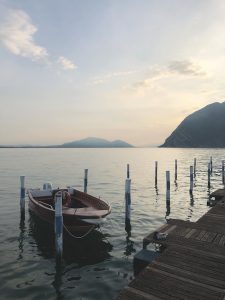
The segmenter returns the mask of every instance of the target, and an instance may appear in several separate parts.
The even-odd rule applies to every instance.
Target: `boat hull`
[[[66,213],[63,213],[63,219],[64,231],[68,233],[74,234],[79,233],[85,233],[89,231],[98,227],[101,222],[101,218],[99,219],[84,218],[83,216],[70,215]],[[47,207],[42,205],[37,201],[30,195],[28,193],[29,197],[29,210],[39,218],[39,219],[44,221],[54,226],[55,218],[55,211],[53,208]]]

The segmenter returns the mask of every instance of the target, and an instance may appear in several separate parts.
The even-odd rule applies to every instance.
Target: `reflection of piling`
[[[83,170],[85,171],[84,174],[84,192],[87,193],[88,178],[88,169]]]
[[[56,254],[57,258],[58,258],[62,257],[63,249],[63,225],[62,206],[62,192],[60,191],[56,193],[55,198],[55,240]]]
[[[190,166],[190,191],[189,189],[191,195],[193,192],[193,166]]]
[[[212,155],[210,158],[210,172],[212,175],[213,168]]]
[[[128,163],[127,165],[127,179],[131,178],[130,177],[130,167]]]
[[[209,189],[211,185],[210,182],[211,168],[211,166],[209,162],[208,164],[208,187]]]
[[[224,171],[225,173],[224,166],[224,160],[222,160],[222,182],[224,185],[225,181],[225,174]]]
[[[166,171],[166,201],[170,201],[170,171]]]
[[[165,215],[166,219],[170,214],[170,201],[166,201],[166,217]]]
[[[196,176],[196,158],[194,158],[194,179]]]
[[[131,179],[126,179],[125,186],[125,230],[129,233],[131,230],[130,217],[131,219],[131,195],[130,191],[131,187]]]
[[[25,216],[25,176],[20,176],[20,206],[21,218],[24,218]]]
[[[175,161],[175,181],[177,181],[177,158]]]
[[[157,182],[158,168],[158,161],[155,161],[155,187],[157,187]]]

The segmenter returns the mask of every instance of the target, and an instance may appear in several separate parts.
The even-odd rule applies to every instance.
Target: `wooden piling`
[[[155,187],[157,187],[157,182],[158,168],[158,161],[155,161]]]
[[[130,177],[130,167],[128,163],[127,165],[127,179],[131,178]]]
[[[191,195],[193,192],[193,166],[190,166],[190,191],[189,189]]]
[[[175,159],[175,181],[177,181],[177,159]]]
[[[126,179],[125,186],[125,230],[129,233],[131,230],[131,225],[130,221],[131,217],[131,191],[130,193],[131,185],[131,179]]]
[[[208,187],[209,189],[211,185],[210,182],[211,168],[211,166],[209,162],[208,164]]]
[[[20,207],[21,217],[24,218],[25,216],[25,176],[20,176]]]
[[[62,192],[60,191],[56,193],[55,198],[55,246],[56,254],[57,258],[61,258],[63,253],[63,224],[62,205]]]
[[[212,174],[213,171],[213,167],[212,156],[210,158],[210,173]]]
[[[84,172],[84,192],[87,193],[88,178],[88,169],[85,169]]]
[[[170,171],[166,171],[166,201],[170,201]]]
[[[225,175],[224,164],[224,160],[222,160],[222,183],[225,184]]]

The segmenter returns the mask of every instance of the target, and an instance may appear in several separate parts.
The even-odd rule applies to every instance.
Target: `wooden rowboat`
[[[70,233],[84,233],[98,227],[103,224],[106,218],[111,212],[111,206],[104,201],[98,198],[92,196],[88,194],[77,190],[73,188],[61,189],[52,189],[50,184],[44,184],[44,190],[36,189],[28,189],[29,205],[29,210],[41,219],[49,223],[54,225],[55,215],[54,199],[55,195],[59,190],[66,194],[66,196],[70,198],[70,203],[63,201],[62,206],[63,221],[64,229]]]

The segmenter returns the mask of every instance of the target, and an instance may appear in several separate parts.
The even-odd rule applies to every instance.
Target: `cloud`
[[[33,60],[39,60],[47,58],[48,54],[47,50],[43,47],[36,44],[32,36],[37,32],[37,27],[33,25],[31,20],[29,16],[25,12],[21,10],[8,10],[8,14],[4,21],[0,25],[0,40],[2,43],[11,53],[32,59]]]
[[[27,13],[21,10],[17,10],[9,9],[4,8],[4,12],[4,16],[0,22],[0,41],[12,54],[20,56],[31,59],[33,61],[40,61],[48,64],[50,63],[55,64],[56,61],[59,66],[64,70],[73,70],[78,67],[70,60],[62,56],[55,60],[52,59],[46,48],[37,44],[34,39],[34,35],[39,29],[33,24],[31,19]],[[3,15],[3,13],[1,13],[1,18]]]
[[[156,88],[157,84],[161,80],[168,78],[169,79],[177,78],[177,76],[178,76],[182,78],[188,77],[186,78],[195,77],[200,77],[198,78],[206,77],[206,73],[200,66],[200,65],[195,62],[188,60],[184,60],[180,61],[173,61],[168,64],[169,65],[163,66],[157,66],[157,65],[151,68],[147,73],[144,78],[140,80],[133,83],[132,88],[138,92],[143,94],[145,88],[146,89],[151,89]]]
[[[173,61],[169,64],[168,69],[168,71],[178,73],[183,75],[200,76],[205,76],[206,74],[201,68],[198,64],[188,60],[183,60],[181,61]]]
[[[77,67],[73,62],[66,58],[62,56],[60,56],[58,60],[58,62],[62,67],[65,70],[73,70],[77,68]]]

